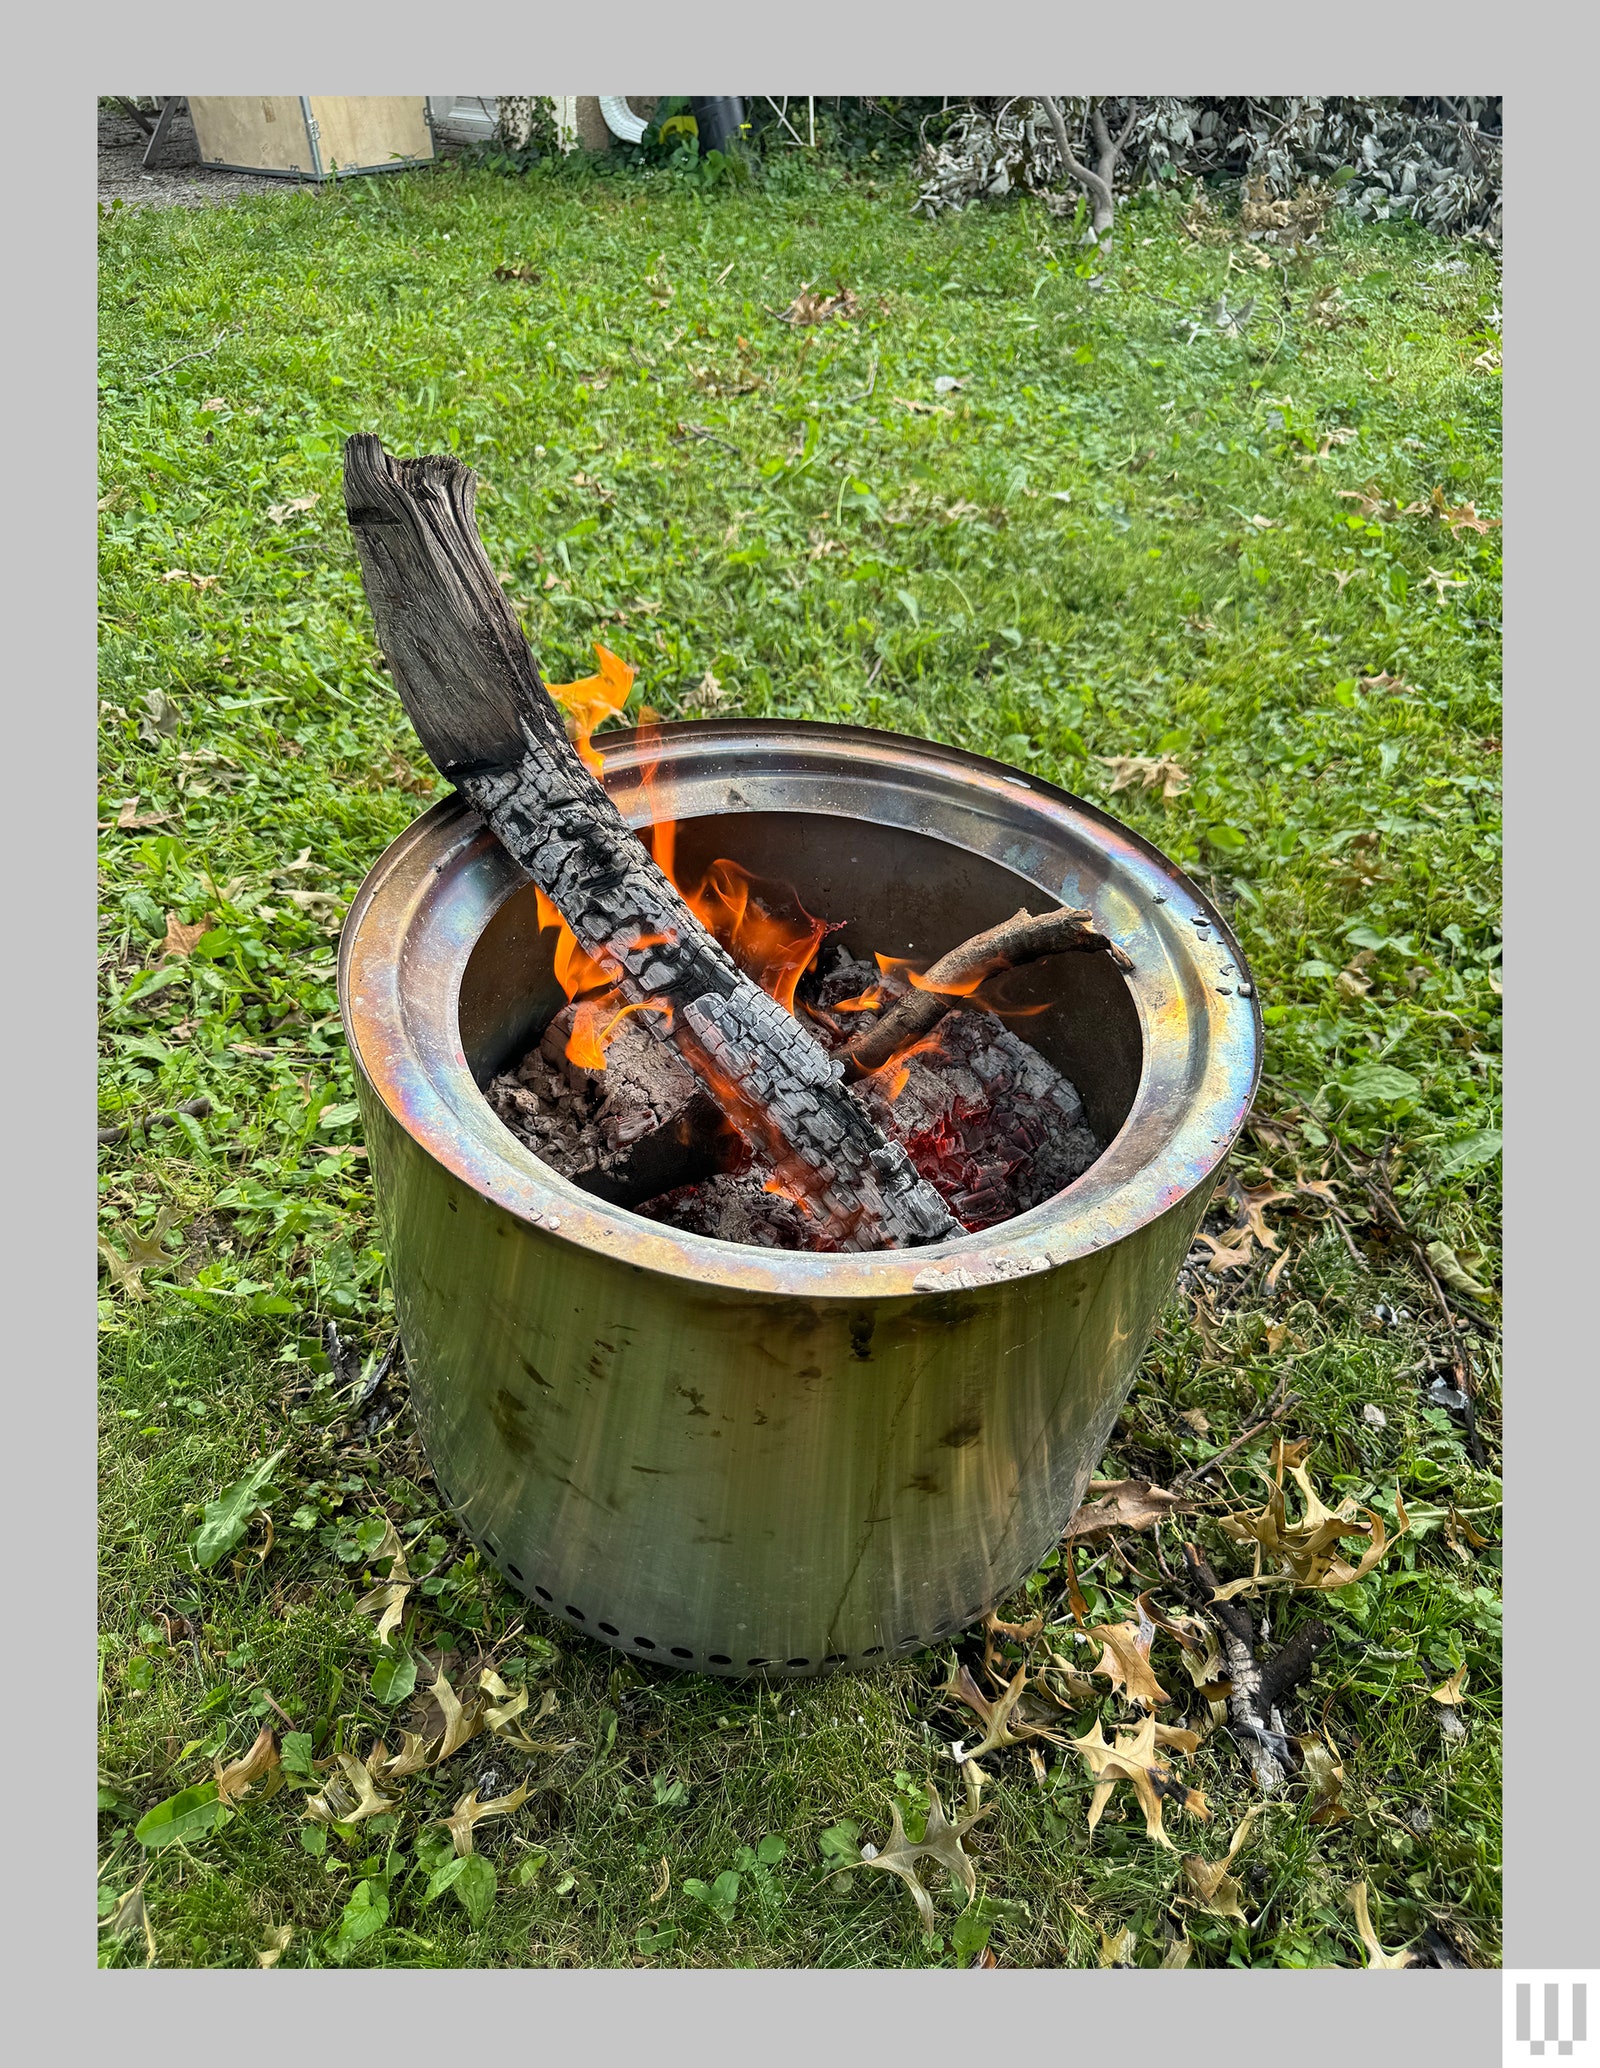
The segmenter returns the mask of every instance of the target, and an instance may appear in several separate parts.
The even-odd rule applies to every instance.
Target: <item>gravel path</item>
[[[140,162],[148,140],[125,110],[100,107],[98,118],[98,196],[102,208],[119,199],[127,206],[160,207],[203,207],[229,203],[247,194],[288,193],[305,183],[298,180],[212,170],[199,162],[194,131],[186,109],[175,118],[152,169],[146,171]]]

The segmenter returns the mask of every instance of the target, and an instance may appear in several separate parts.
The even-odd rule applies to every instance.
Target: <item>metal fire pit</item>
[[[1102,956],[1068,955],[1015,974],[1016,1002],[1053,1000],[1055,1010],[1015,1025],[1077,1084],[1107,1153],[1063,1194],[994,1230],[924,1249],[849,1255],[796,1254],[732,1245],[663,1227],[586,1194],[539,1161],[492,1114],[480,1087],[527,1046],[563,1003],[531,886],[473,813],[454,800],[433,807],[383,854],[350,909],[338,974],[418,1422],[442,1493],[499,1571],[553,1615],[630,1654],[726,1677],[871,1667],[923,1647],[980,1618],[1044,1558],[1085,1490],[1256,1085],[1261,1025],[1243,956],[1218,914],[1159,852],[1089,804],[991,761],[909,738],[838,726],[714,721],[665,727],[649,788],[634,734],[605,735],[606,784],[630,824],[673,815],[685,874],[719,854],[794,885],[808,910],[850,923],[842,938],[855,951],[931,957],[1031,900],[1085,904],[1135,961],[1125,979]]]

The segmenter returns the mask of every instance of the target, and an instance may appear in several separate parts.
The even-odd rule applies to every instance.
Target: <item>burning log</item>
[[[642,846],[575,751],[480,543],[474,520],[475,476],[449,455],[396,462],[374,435],[362,434],[346,444],[344,497],[385,661],[426,751],[529,874],[656,1039],[668,1040],[740,1133],[757,1146],[779,1182],[838,1233],[839,1247],[858,1250],[938,1241],[959,1231],[937,1194],[845,1089],[843,1067],[794,1018],[747,977],[700,923]]]
[[[1125,952],[1093,928],[1090,911],[1065,907],[1035,916],[1023,908],[1009,920],[976,935],[937,961],[922,976],[907,972],[910,992],[848,1042],[842,1052],[847,1076],[857,1077],[872,1073],[914,1042],[924,1038],[960,998],[971,996],[989,977],[1048,955],[1073,951],[1106,953],[1118,969],[1129,970],[1133,965]]]

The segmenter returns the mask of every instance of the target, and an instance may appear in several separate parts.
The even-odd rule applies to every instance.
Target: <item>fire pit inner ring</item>
[[[729,1675],[871,1666],[937,1639],[987,1611],[1046,1554],[1098,1460],[1227,1149],[1245,1120],[1259,1065],[1259,1019],[1247,969],[1226,926],[1180,871],[1114,820],[1047,784],[959,751],[853,728],[718,721],[666,727],[644,751],[634,735],[603,735],[607,784],[630,824],[674,816],[686,865],[722,855],[793,884],[809,911],[848,922],[851,949],[930,957],[1024,904],[1085,904],[1136,965],[1125,979],[1102,956],[1060,956],[1007,979],[1018,1002],[1051,1000],[1052,1011],[1013,1025],[1077,1085],[1106,1153],[1063,1193],[999,1226],[929,1248],[823,1256],[716,1242],[597,1201],[537,1160],[493,1115],[480,1089],[564,1004],[530,885],[476,818],[455,800],[435,807],[387,850],[354,902],[341,946],[340,983],[420,1427],[443,1492],[500,1570],[549,1612],[636,1656]]]

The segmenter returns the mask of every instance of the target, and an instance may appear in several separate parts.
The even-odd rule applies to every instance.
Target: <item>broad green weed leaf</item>
[[[284,1734],[279,1747],[281,1765],[287,1773],[311,1780],[315,1778],[312,1756],[312,1736],[305,1732],[291,1731]]]
[[[387,1706],[396,1706],[408,1698],[414,1690],[417,1678],[417,1661],[413,1655],[406,1653],[395,1655],[384,1653],[377,1661],[373,1671],[372,1690],[375,1699]]]
[[[481,1855],[474,1853],[458,1861],[461,1871],[451,1884],[457,1897],[475,1927],[481,1927],[487,1917],[496,1893],[497,1877],[493,1865]]]
[[[424,1908],[456,1884],[467,1867],[469,1860],[479,1856],[467,1855],[452,1858],[433,1872],[421,1900]]]
[[[1486,1129],[1473,1132],[1449,1145],[1439,1163],[1439,1176],[1457,1175],[1477,1168],[1493,1160],[1502,1153],[1503,1137],[1500,1129]]]
[[[1419,1080],[1407,1072],[1389,1064],[1376,1062],[1359,1066],[1340,1078],[1340,1087],[1352,1103],[1362,1107],[1392,1105],[1417,1097],[1422,1088]]]
[[[342,1959],[359,1946],[374,1937],[389,1920],[389,1898],[384,1886],[379,1880],[365,1880],[357,1885],[342,1913],[337,1937],[331,1950],[334,1959]]]
[[[232,1813],[220,1799],[215,1780],[179,1792],[153,1808],[135,1826],[135,1838],[143,1846],[154,1850],[175,1843],[191,1843],[230,1819]]]
[[[281,1448],[205,1506],[200,1527],[189,1543],[195,1566],[203,1571],[212,1566],[233,1549],[245,1534],[251,1516],[262,1503],[261,1498],[284,1452]]]

